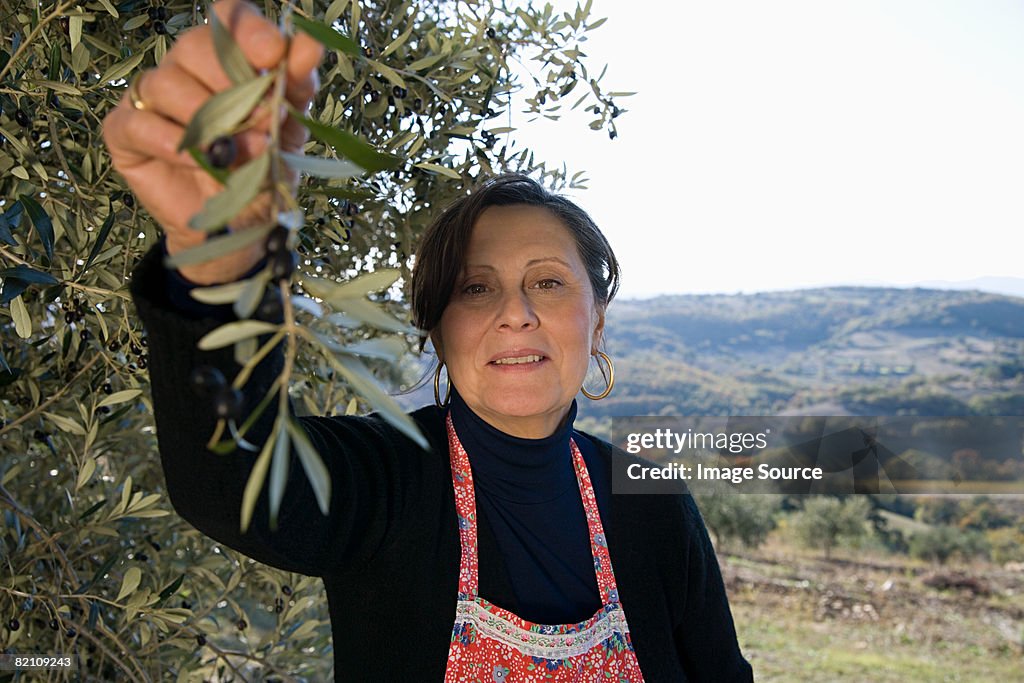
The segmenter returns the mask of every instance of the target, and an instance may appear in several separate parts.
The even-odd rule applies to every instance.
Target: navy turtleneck
[[[568,443],[572,436],[582,454],[595,489],[602,521],[609,520],[609,476],[597,456],[596,445],[573,429],[577,408],[574,400],[565,420],[552,435],[541,439],[528,439],[510,436],[482,420],[453,389],[450,409],[455,430],[469,457],[474,481],[478,519],[481,596],[531,622],[546,624],[576,623],[592,616],[601,606],[595,575],[586,520]]]

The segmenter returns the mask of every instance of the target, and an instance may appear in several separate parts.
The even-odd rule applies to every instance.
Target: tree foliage
[[[872,505],[865,496],[853,496],[843,500],[828,496],[814,496],[806,499],[801,510],[792,514],[790,525],[799,541],[808,548],[822,548],[826,559],[830,558],[831,550],[842,540],[856,540],[867,534],[867,520]]]
[[[779,496],[754,494],[746,495],[725,493],[716,495],[698,495],[698,505],[705,522],[714,535],[716,541],[720,546],[738,541],[748,548],[756,548],[765,542],[768,535],[776,526],[776,516],[780,509]]]
[[[205,8],[197,4],[67,0],[35,4],[0,2],[0,420],[0,565],[0,648],[7,652],[72,653],[80,670],[106,680],[206,680],[223,672],[221,680],[327,679],[329,632],[319,581],[264,568],[203,537],[171,513],[162,489],[147,382],[147,342],[127,295],[127,282],[135,262],[158,240],[158,231],[114,172],[100,138],[101,120],[123,95],[128,78],[158,62],[179,33],[202,21]],[[574,106],[593,113],[592,127],[614,135],[619,106],[587,66],[582,48],[588,31],[599,25],[586,6],[564,15],[523,2],[513,9],[500,0],[422,3],[375,0],[300,1],[294,12],[355,41],[329,50],[321,70],[322,86],[311,113],[314,124],[350,135],[404,161],[397,168],[347,179],[318,178],[301,185],[298,200],[306,221],[297,241],[301,271],[329,282],[388,267],[407,275],[414,243],[436,209],[462,193],[482,174],[508,170],[529,172],[557,189],[582,180],[562,166],[550,168],[514,143],[514,128],[537,117],[557,118]],[[336,381],[322,357],[298,355],[293,400],[301,412],[341,413],[361,399],[350,383]],[[347,343],[371,342],[375,333],[359,328],[345,331]],[[401,315],[402,297],[392,292],[374,300]],[[314,139],[305,152],[333,157],[336,148]],[[263,11],[276,19],[282,5],[265,1]],[[371,366],[379,376],[391,372],[387,359]]]

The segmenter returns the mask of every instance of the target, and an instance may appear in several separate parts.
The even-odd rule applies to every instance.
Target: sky
[[[593,0],[592,18],[609,17],[582,46],[594,75],[607,63],[605,90],[638,92],[618,103],[629,111],[618,118],[618,140],[588,129],[589,115],[564,116],[559,122],[535,121],[514,109],[515,140],[546,160],[587,172],[588,190],[567,193],[591,213],[614,247],[623,267],[622,297],[643,297],[666,293],[750,292],[845,284],[905,285],[925,281],[1024,276],[1024,2],[1004,0],[676,0]],[[575,9],[576,3],[557,0],[556,9]]]

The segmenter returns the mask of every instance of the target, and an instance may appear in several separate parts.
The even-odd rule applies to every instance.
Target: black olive
[[[196,637],[196,641],[197,645],[201,647],[206,645],[207,641],[206,637],[201,634]]]
[[[59,623],[58,619],[54,618],[55,619],[51,619],[49,623],[49,627],[53,630],[59,630],[60,626],[60,621]]]
[[[161,18],[159,15],[159,9],[156,7],[150,7],[147,12],[149,19],[153,21],[159,20]]]
[[[288,585],[286,584],[281,586],[281,591],[284,595],[288,596],[292,595],[292,588]]]
[[[148,362],[147,358],[144,356],[139,358],[138,363],[138,367],[141,369],[146,369],[148,366]]]
[[[8,623],[8,627],[11,632],[19,630],[20,626],[19,620],[15,618],[11,618]]]
[[[107,382],[102,385],[102,389],[103,393],[109,395],[113,393],[113,388],[111,382]]]
[[[183,600],[182,600],[181,604],[181,608],[188,610],[191,610],[192,607],[190,602]]]
[[[489,27],[486,32],[488,38],[493,39],[497,38],[496,37],[496,32],[494,28],[493,27]]]
[[[82,341],[88,341],[91,337],[91,332],[87,329],[82,329],[80,332],[80,337]]]
[[[135,554],[135,559],[141,562],[147,562],[149,559],[148,555],[144,553],[139,553]]]
[[[274,611],[279,614],[284,611],[284,602],[280,597],[275,599]]]
[[[224,375],[218,368],[206,365],[195,368],[190,375],[190,382],[194,390],[202,396],[210,396],[225,386],[226,382]]]
[[[156,21],[153,25],[153,29],[155,33],[162,35],[167,34],[167,29],[165,23],[161,21]]]
[[[380,100],[381,94],[379,91],[375,90],[370,93],[370,98],[371,102],[376,102]]]
[[[612,141],[613,140],[617,138],[617,132],[613,130],[612,130],[610,131],[609,132],[609,137]]]
[[[77,632],[75,628],[68,628],[66,632],[66,636],[70,638],[74,638],[77,634]]]
[[[335,51],[329,51],[326,56],[326,62],[328,67],[332,68],[337,65],[338,61],[338,57]]]
[[[225,386],[215,396],[214,402],[215,416],[221,419],[227,419],[237,421],[241,419],[244,398],[241,391],[230,386]]]
[[[134,196],[131,194],[126,193],[122,199],[123,205],[128,208],[133,208],[135,203]]]
[[[270,255],[269,262],[271,270],[271,276],[274,281],[290,278],[292,275],[297,265],[297,257],[295,252],[287,251],[279,251]]]
[[[141,347],[135,342],[130,342],[129,349],[132,354],[137,355],[141,354]]]
[[[223,169],[228,167],[234,162],[237,157],[237,144],[233,136],[226,135],[215,138],[210,145],[207,152],[207,159],[211,166],[218,169]]]
[[[397,85],[392,88],[392,93],[396,99],[402,99],[406,96],[407,92],[406,88]]]
[[[110,413],[112,411],[111,410],[110,406],[101,406],[97,409],[100,414],[101,414],[105,415]]]
[[[239,619],[236,623],[236,625],[239,630],[243,630],[247,629],[248,625],[247,621],[244,619]]]
[[[283,309],[282,302],[279,291],[275,288],[268,288],[263,297],[256,310],[256,315],[257,319],[275,323],[283,321]]]
[[[165,7],[157,7],[157,19],[165,21],[170,17],[170,11]]]
[[[29,116],[24,110],[18,109],[15,113],[15,119],[18,124],[23,127],[27,127],[30,125],[31,121]]]
[[[413,103],[413,110],[417,111],[421,110],[423,105],[423,101],[421,97],[416,97]]]
[[[282,225],[276,225],[269,233],[265,243],[265,247],[268,254],[275,254],[286,250],[289,233],[288,229]]]
[[[108,348],[111,352],[115,352],[119,350],[121,345],[117,339],[109,341]]]

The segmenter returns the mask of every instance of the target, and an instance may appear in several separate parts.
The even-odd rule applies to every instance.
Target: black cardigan
[[[131,290],[148,335],[151,383],[159,447],[170,499],[180,515],[210,537],[270,566],[324,578],[334,638],[335,674],[338,681],[442,681],[455,611],[460,549],[443,411],[431,405],[411,413],[433,448],[425,452],[378,416],[299,418],[330,471],[332,490],[329,516],[321,515],[300,463],[293,457],[276,533],[268,529],[267,495],[262,494],[248,532],[239,533],[240,498],[256,455],[240,450],[226,457],[208,452],[204,445],[215,425],[211,407],[198,399],[186,380],[194,367],[207,364],[219,367],[229,379],[238,371],[230,348],[209,352],[196,350],[196,341],[219,323],[182,316],[168,302],[159,247],[148,252],[133,275]],[[655,495],[614,496],[605,528],[620,595],[645,681],[751,681],[752,672],[739,649],[721,575],[705,526],[691,496]],[[511,592],[507,579],[492,560],[498,551],[486,524],[479,525],[480,584],[492,586],[496,603]],[[246,386],[246,415],[279,373],[280,353],[265,358]],[[269,431],[275,411],[268,409],[246,438],[261,445]],[[591,436],[610,472],[612,457],[635,458]]]

